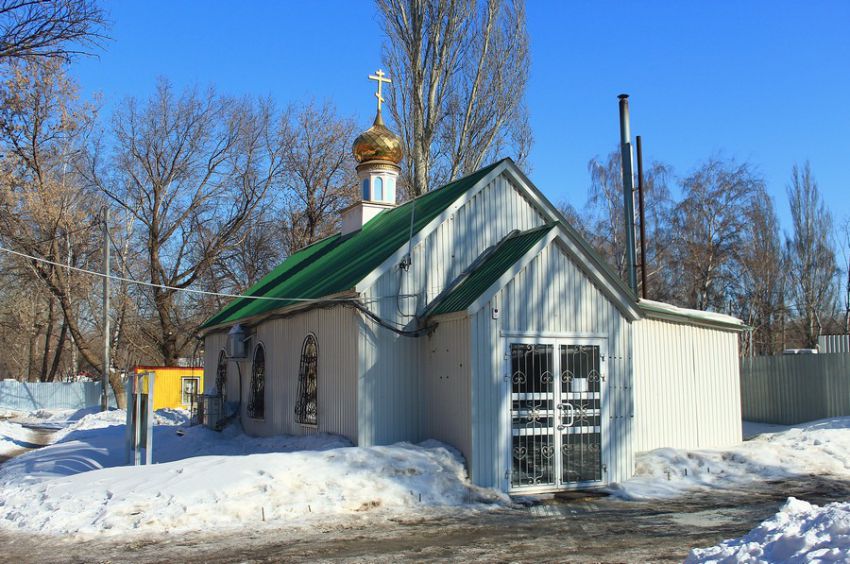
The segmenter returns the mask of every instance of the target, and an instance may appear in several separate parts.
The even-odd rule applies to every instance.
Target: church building
[[[730,445],[741,441],[738,334],[745,326],[736,318],[637,299],[634,294],[510,159],[501,160],[402,204],[397,204],[397,182],[403,155],[401,141],[383,123],[380,104],[373,125],[353,142],[361,198],[342,212],[341,231],[296,252],[201,327],[205,348],[205,393],[221,397],[223,416],[239,417],[246,432],[253,435],[336,433],[363,447],[437,438],[462,452],[474,483],[518,494],[604,486],[633,476],[635,452],[661,447],[697,448]]]

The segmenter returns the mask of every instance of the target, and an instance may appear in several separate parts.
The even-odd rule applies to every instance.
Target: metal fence
[[[846,353],[850,352],[850,335],[821,335],[818,339],[818,348],[821,353]]]
[[[819,354],[746,357],[741,359],[741,381],[742,415],[744,420],[778,424],[794,424],[823,418],[850,415],[850,353]]]
[[[81,409],[100,405],[101,387],[100,382],[43,382],[35,383],[4,380],[0,382],[0,409],[27,411],[42,409]],[[114,407],[116,404],[113,392],[110,388],[108,391],[109,405]]]

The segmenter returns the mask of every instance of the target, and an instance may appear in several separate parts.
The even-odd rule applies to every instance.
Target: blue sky
[[[632,132],[643,136],[645,157],[670,163],[676,175],[685,176],[708,156],[717,155],[751,162],[766,179],[784,229],[789,227],[785,190],[793,163],[808,159],[837,223],[850,215],[850,129],[850,2],[555,2],[532,0],[528,7],[532,59],[527,95],[535,142],[531,157],[531,178],[551,200],[583,205],[588,185],[587,162],[592,156],[608,154],[618,143],[617,93],[631,94]],[[113,23],[110,41],[98,58],[78,60],[72,68],[85,97],[100,91],[107,114],[123,97],[148,95],[160,75],[178,86],[212,84],[226,93],[271,96],[279,105],[311,99],[334,101],[339,110],[368,127],[374,107],[373,86],[365,77],[379,66],[383,36],[371,1],[262,2],[127,0],[105,4]]]

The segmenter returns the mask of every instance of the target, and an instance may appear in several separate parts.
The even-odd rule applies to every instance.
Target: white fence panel
[[[741,381],[742,415],[745,420],[778,424],[793,424],[825,418],[850,415],[850,353],[833,354],[790,355],[741,358]]]

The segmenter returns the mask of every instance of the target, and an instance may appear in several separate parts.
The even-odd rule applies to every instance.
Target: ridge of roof
[[[368,222],[359,230],[343,236],[336,234],[295,253],[248,290],[243,296],[235,299],[200,326],[201,330],[232,323],[295,304],[302,300],[319,299],[351,289],[361,280],[405,244],[411,233],[416,234],[491,171],[507,159],[503,159],[463,177],[381,213]],[[262,296],[276,300],[255,300],[250,296]],[[413,221],[411,226],[411,211],[413,211]]]

